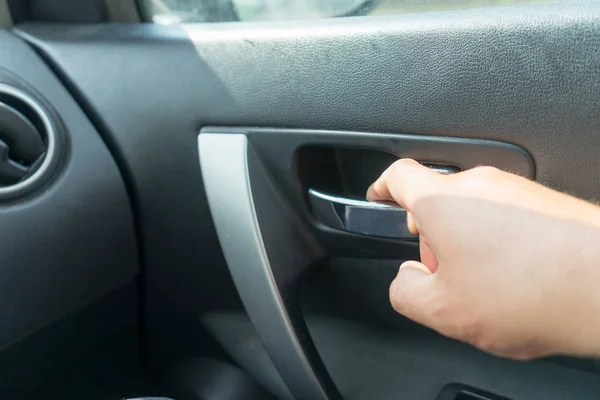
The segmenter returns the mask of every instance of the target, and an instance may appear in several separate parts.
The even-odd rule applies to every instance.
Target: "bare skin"
[[[367,198],[372,201],[395,201],[409,211],[409,226],[412,232],[420,234],[421,261],[408,261],[402,264],[390,288],[391,303],[396,311],[449,337],[466,342],[493,354],[516,359],[527,359],[550,355],[600,356],[600,207],[548,188],[524,178],[488,167],[477,168],[449,176],[438,174],[412,160],[402,159],[390,166],[368,191]]]

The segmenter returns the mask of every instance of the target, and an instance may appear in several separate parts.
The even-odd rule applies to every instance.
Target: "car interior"
[[[380,0],[0,0],[0,12],[0,292],[0,399],[114,400],[151,397],[179,400],[531,400],[600,400],[600,361],[559,356],[521,362],[494,356],[445,337],[397,314],[389,304],[388,288],[403,260],[419,258],[418,238],[407,231],[405,210],[365,201],[366,188],[394,161],[408,156],[444,174],[486,165],[517,173],[569,194],[597,202],[600,198],[600,0],[535,1]]]

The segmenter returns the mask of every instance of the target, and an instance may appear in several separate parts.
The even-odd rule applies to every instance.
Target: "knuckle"
[[[484,318],[480,317],[476,314],[470,314],[462,319],[456,326],[452,337],[458,340],[462,341],[488,353],[500,356],[514,358],[521,356],[525,357],[525,353],[516,352],[514,348],[510,344],[503,336],[498,334],[498,327],[494,327],[490,322]]]
[[[528,360],[551,354],[551,353],[545,345],[534,339],[526,337],[520,334],[516,336],[509,331],[504,334],[499,334],[497,329],[488,329],[484,332],[482,332],[476,340],[469,343],[478,348],[494,355],[520,360]]]
[[[477,178],[486,179],[494,177],[501,171],[495,167],[491,166],[480,166],[475,168],[474,168],[469,171],[466,172],[473,177]]]
[[[406,295],[404,291],[399,284],[397,284],[390,287],[389,295],[391,304],[394,310],[399,313],[404,315],[408,313],[413,307],[411,304],[410,298]]]
[[[478,348],[486,351],[490,351],[498,346],[493,339],[485,329],[482,325],[476,322],[472,322],[472,323],[465,327],[463,332],[462,332],[464,336],[463,340],[468,343]]]
[[[435,310],[437,314],[436,317],[440,319],[441,323],[440,328],[440,332],[454,339],[459,340],[477,346],[487,344],[488,339],[485,333],[485,321],[475,312],[471,308],[461,306],[457,304],[439,307]]]
[[[399,299],[393,296],[391,298],[391,304],[393,309],[398,313],[404,315],[406,315],[409,308],[406,303],[399,301]]]
[[[397,278],[398,280],[396,284],[390,287],[390,299],[393,309],[397,312],[421,323],[430,320],[431,310],[436,302],[432,300],[431,291],[424,291],[418,294],[414,290],[410,288],[411,282],[402,282],[402,278]]]
[[[452,330],[453,322],[457,313],[456,301],[454,300],[452,296],[447,295],[443,289],[440,289],[424,299],[424,307],[426,308],[431,327],[445,334]]]
[[[446,298],[447,299],[437,299],[433,301],[428,301],[428,307],[430,311],[430,315],[433,321],[435,321],[442,327],[447,326],[446,321],[452,321],[453,307],[450,300]]]
[[[501,171],[495,167],[487,166],[480,166],[455,175],[450,178],[456,179],[455,183],[464,190],[469,190],[469,189],[485,187],[492,181],[497,180]]]
[[[449,336],[453,338],[464,342],[484,350],[491,347],[493,343],[490,340],[490,339],[482,325],[478,320],[472,316],[464,317],[453,325],[453,330]]]
[[[413,168],[420,165],[420,164],[415,161],[416,160],[405,158],[395,161],[393,165],[392,164],[392,169],[394,173],[402,172],[404,169],[409,168]]]

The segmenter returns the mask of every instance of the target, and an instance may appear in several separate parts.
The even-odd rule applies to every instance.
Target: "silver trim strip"
[[[264,239],[264,231],[260,229],[250,175],[251,171],[253,180],[266,178],[259,169],[250,171],[250,156],[255,157],[245,135],[239,134],[200,134],[198,140],[202,177],[212,217],[227,264],[243,304],[266,350],[290,392],[290,399],[303,399],[326,400],[330,397],[309,359],[287,308],[285,294],[291,282],[279,282],[275,274],[274,266],[284,271],[293,271],[295,267],[289,259],[276,257],[273,265],[268,256]],[[281,242],[274,244],[279,248],[290,246],[289,239],[283,231],[276,238]],[[261,197],[270,195],[266,190],[260,193]],[[266,223],[278,224],[277,220]]]

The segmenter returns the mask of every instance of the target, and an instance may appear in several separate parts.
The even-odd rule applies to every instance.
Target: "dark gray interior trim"
[[[106,333],[121,329],[125,320],[132,325],[136,324],[135,302],[127,305],[113,303],[109,310],[120,314],[101,321],[105,329],[95,331],[96,335],[84,337],[95,330],[80,326],[81,332],[73,325],[61,333],[51,334],[47,343],[37,334],[41,331],[58,332],[63,329],[63,317],[77,313],[95,301],[125,285],[134,299],[137,294],[133,283],[138,272],[137,247],[131,209],[124,182],[112,156],[79,106],[44,62],[26,42],[10,33],[0,30],[0,81],[19,88],[33,97],[64,130],[61,162],[53,177],[27,196],[14,199],[0,207],[0,237],[4,240],[0,250],[0,313],[2,320],[0,331],[0,374],[6,379],[0,380],[0,390],[20,385],[23,390],[40,382],[33,377],[49,371],[48,363],[57,368],[61,359],[74,359],[71,349],[81,355],[91,350]],[[122,307],[123,314],[113,308]],[[45,348],[34,352],[38,345]]]
[[[318,309],[303,307],[307,325],[320,352],[344,399],[351,400],[375,400],[422,399],[433,400],[446,384],[456,382],[488,390],[515,400],[596,400],[600,391],[600,379],[594,374],[540,360],[526,362],[504,359],[492,356],[465,344],[457,342],[427,331],[396,330],[384,329],[371,323],[343,318],[338,315],[324,314]],[[252,373],[258,375],[269,375],[274,374],[263,360],[266,356],[264,350],[257,346],[250,346],[253,351],[248,351],[249,345],[259,340],[253,331],[251,322],[243,312],[220,311],[212,314],[206,321],[213,331],[218,332],[218,338],[241,365],[252,366]],[[315,291],[309,290],[302,295],[307,303]]]
[[[64,316],[53,323],[40,329],[0,352],[0,397],[12,399],[31,399],[30,391],[35,390],[41,383],[49,384],[57,379],[62,371],[81,365],[96,348],[124,333],[134,335],[137,331],[137,291],[136,282],[132,280],[121,287]],[[137,345],[137,337],[134,337],[133,345]]]
[[[104,122],[106,138],[121,152],[123,163],[131,176],[144,235],[149,309],[153,310],[151,332],[165,334],[163,320],[189,317],[238,302],[211,220],[198,167],[197,131],[203,126],[247,126],[377,132],[496,140],[516,144],[529,152],[535,160],[537,181],[587,199],[600,199],[600,156],[600,103],[598,97],[600,78],[600,8],[597,1],[565,1],[524,6],[387,17],[375,17],[288,23],[229,24],[195,27],[193,33],[174,26],[124,25],[63,26],[34,24],[17,27],[19,31]],[[350,351],[342,363],[359,362],[356,375],[341,369],[335,380],[345,379],[349,393],[361,385],[363,399],[380,392],[382,383],[394,381],[398,373],[411,385],[411,375],[398,366],[400,358],[386,358],[385,348],[367,335],[375,353],[390,362],[376,372],[382,379],[365,389],[360,375],[373,369],[369,362]],[[528,379],[518,386],[499,372],[490,378],[518,393],[523,386],[525,399],[535,398],[538,389]],[[573,398],[586,398],[584,383],[575,387],[558,383],[547,390],[555,398],[569,390]],[[431,362],[461,373],[461,351],[453,364],[446,364],[447,353],[428,352]],[[465,374],[487,374],[476,357]],[[338,255],[361,249],[358,240],[338,249]],[[373,246],[372,258],[394,256]],[[537,373],[535,366],[520,363],[520,372]],[[5,62],[18,63],[17,57],[7,57]],[[335,356],[335,352],[322,354],[324,359]],[[513,364],[503,364],[496,369],[512,368]],[[413,342],[400,343],[410,349]],[[352,344],[343,343],[345,352]]]

